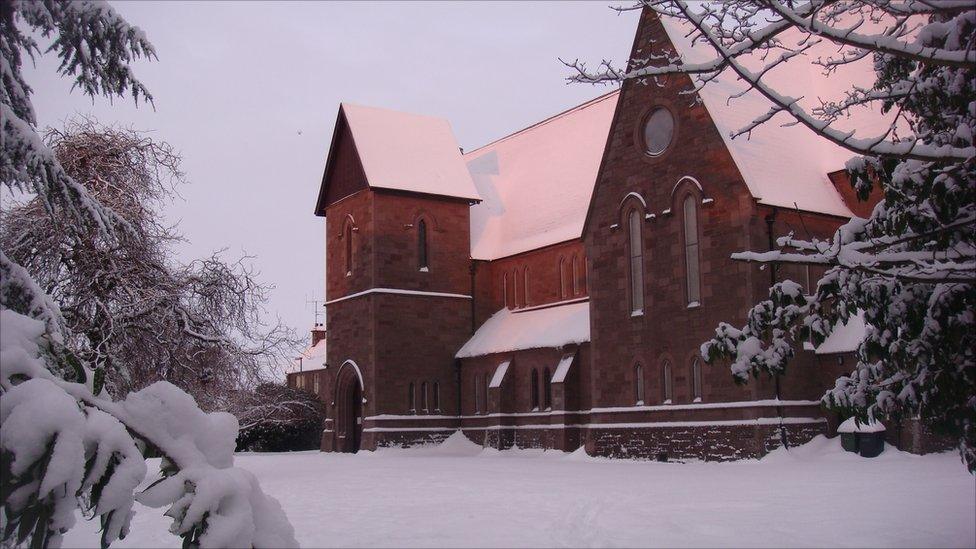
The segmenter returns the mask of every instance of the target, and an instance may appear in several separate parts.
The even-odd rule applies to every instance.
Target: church
[[[699,351],[721,321],[741,326],[750,307],[765,298],[772,282],[789,278],[811,290],[822,272],[797,266],[768,268],[729,259],[734,251],[771,249],[776,238],[793,231],[825,238],[854,215],[868,216],[873,203],[858,202],[849,185],[843,163],[853,155],[799,127],[768,123],[749,137],[730,138],[730,134],[769,109],[761,98],[751,93],[729,102],[739,83],[719,79],[690,97],[688,77],[674,77],[655,83],[630,80],[612,91],[469,152],[462,152],[446,119],[343,103],[340,107],[315,209],[326,221],[326,328],[314,330],[309,365],[288,377],[288,383],[318,393],[328,408],[320,449],[341,452],[437,442],[458,431],[484,446],[584,450],[591,455],[653,459],[731,459],[761,456],[781,444],[795,445],[836,428],[837,419],[823,411],[818,400],[839,374],[850,373],[863,322],[855,318],[816,349],[805,343],[783,377],[736,385],[726,365],[705,365]],[[631,57],[692,48],[684,33],[646,10],[641,16]],[[810,74],[789,76],[793,85],[817,87],[819,74],[812,66]]]

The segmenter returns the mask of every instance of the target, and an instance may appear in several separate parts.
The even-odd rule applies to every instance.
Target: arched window
[[[684,199],[683,206],[685,255],[686,271],[686,293],[688,306],[696,306],[700,304],[700,271],[699,242],[696,197],[689,195]]]
[[[567,296],[566,269],[566,262],[564,258],[560,256],[558,270],[559,282],[560,294],[560,298],[564,298]]]
[[[418,230],[418,267],[420,271],[427,272],[429,269],[427,225],[425,220],[420,220],[417,226]]]
[[[440,401],[439,386],[439,382],[435,381],[433,384],[433,408],[435,412],[440,412]]]
[[[529,277],[528,268],[524,266],[523,271],[523,305],[528,307],[529,303]]]
[[[635,367],[635,403],[639,406],[644,404],[644,382],[643,369],[641,365],[637,364]]]
[[[662,368],[662,374],[663,400],[666,405],[672,402],[673,394],[673,390],[672,369],[670,361],[664,361]]]
[[[544,391],[544,400],[543,398],[544,408],[547,410],[551,409],[552,403],[551,380],[550,370],[545,367],[542,380]]]
[[[344,263],[346,272],[346,276],[351,276],[352,272],[352,239],[353,232],[351,223],[347,222],[344,229]]]
[[[702,399],[702,380],[701,363],[699,359],[695,358],[692,365],[693,390],[694,400],[696,402],[700,402]]]
[[[508,279],[508,274],[503,272],[502,285],[503,300],[505,308],[509,307]]]
[[[534,368],[531,372],[531,410],[539,410],[539,386],[538,373]]]
[[[489,410],[489,381],[488,374],[484,373],[482,379],[482,385],[484,408],[484,413],[487,414]]]
[[[581,288],[580,283],[578,259],[576,255],[572,255],[572,279],[573,295],[579,295]]]
[[[414,382],[410,382],[408,388],[408,412],[414,413],[416,409],[415,400],[415,391]]]
[[[482,409],[481,400],[480,376],[476,374],[474,377],[474,390],[475,412],[476,414],[480,414]]]
[[[512,272],[513,286],[513,303],[515,308],[519,308],[521,305],[519,287],[519,274],[517,268]]]
[[[628,225],[629,229],[630,280],[631,308],[633,316],[643,314],[644,304],[643,261],[643,244],[640,212],[635,209],[630,212]]]
[[[427,381],[423,381],[421,385],[421,400],[422,408],[425,413],[429,412],[428,387]]]

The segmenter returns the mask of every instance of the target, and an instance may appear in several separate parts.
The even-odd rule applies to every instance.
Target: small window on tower
[[[429,272],[428,244],[427,224],[424,219],[418,223],[418,267],[421,272]]]

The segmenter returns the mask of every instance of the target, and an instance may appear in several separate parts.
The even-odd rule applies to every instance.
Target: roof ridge
[[[581,103],[537,122],[492,141],[468,152],[464,152],[462,156],[466,156],[474,153],[482,149],[486,148],[553,121],[607,99],[611,96],[620,92],[620,87],[616,89]]]

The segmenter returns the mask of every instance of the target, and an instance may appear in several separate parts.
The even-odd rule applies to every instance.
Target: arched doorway
[[[336,393],[336,451],[354,453],[359,451],[362,435],[362,426],[363,416],[362,412],[363,394],[361,375],[357,365],[351,361],[345,361],[337,374]]]

